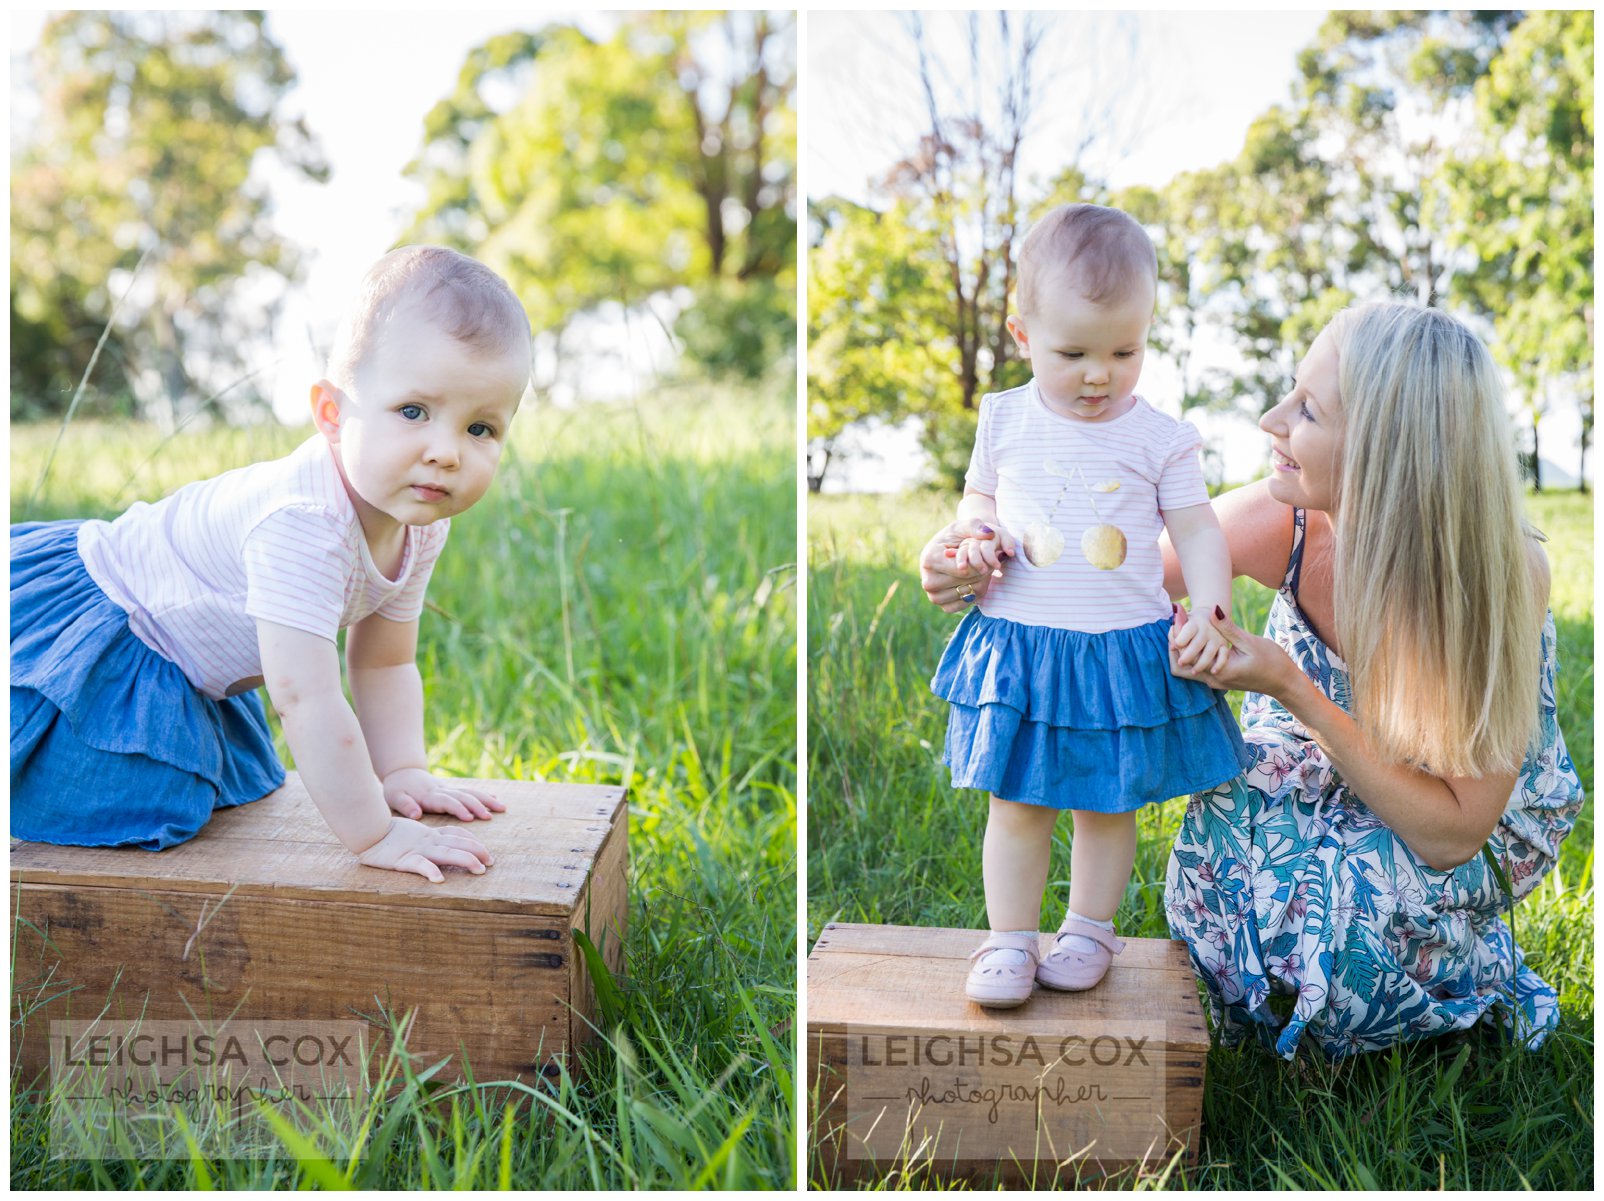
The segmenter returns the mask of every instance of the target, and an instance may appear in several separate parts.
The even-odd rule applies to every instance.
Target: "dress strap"
[[[1300,578],[1305,536],[1305,511],[1300,508],[1293,508],[1294,530],[1293,542],[1281,590],[1295,596]]]

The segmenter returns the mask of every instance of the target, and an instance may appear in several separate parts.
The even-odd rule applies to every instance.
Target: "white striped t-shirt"
[[[78,550],[90,575],[112,601],[128,612],[131,632],[178,667],[201,692],[220,700],[234,684],[262,675],[256,620],[262,619],[335,640],[339,630],[374,613],[401,623],[419,617],[428,579],[449,532],[449,519],[407,529],[398,578],[386,579],[374,564],[356,513],[325,438],[316,434],[285,458],[239,468],[186,486],[154,504],[138,502],[114,521],[84,521],[78,532]]]
[[[1023,552],[1010,561],[979,604],[985,614],[1024,623],[1094,633],[1143,625],[1170,615],[1157,539],[1163,529],[1163,511],[1209,503],[1196,451],[1202,439],[1193,425],[1164,415],[1138,396],[1131,410],[1109,421],[1089,421],[1061,415],[1046,407],[1033,380],[1028,385],[982,398],[975,446],[966,478],[967,485],[996,499],[999,522],[1017,540],[1050,527],[1064,540],[1060,557],[1045,565],[1031,562]],[[1127,547],[1123,563],[1108,571],[1093,565],[1083,552],[1083,534],[1097,525],[1112,525],[1123,533]]]

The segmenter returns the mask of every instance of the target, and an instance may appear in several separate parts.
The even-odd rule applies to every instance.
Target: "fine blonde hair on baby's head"
[[[1095,304],[1113,303],[1136,295],[1145,288],[1149,296],[1156,292],[1157,264],[1155,247],[1139,222],[1119,209],[1079,203],[1058,206],[1039,219],[1026,234],[1018,254],[1017,308],[1022,316],[1029,317],[1037,311],[1044,287],[1054,281],[1067,281],[1086,299]]]
[[[1532,735],[1538,707],[1540,597],[1511,431],[1498,372],[1485,345],[1467,326],[1443,311],[1400,302],[1376,302],[1341,313],[1331,327],[1337,351],[1343,458],[1338,495],[1335,575],[1336,631],[1351,672],[1355,714],[1379,753],[1446,775],[1474,776],[1516,770]]]
[[[531,326],[521,303],[503,278],[477,260],[445,247],[413,244],[392,250],[377,261],[364,276],[356,299],[338,327],[329,359],[328,378],[339,387],[350,390],[359,369],[369,360],[391,318],[404,309],[416,308],[423,318],[451,337],[474,350],[491,355],[519,351],[528,356]]]

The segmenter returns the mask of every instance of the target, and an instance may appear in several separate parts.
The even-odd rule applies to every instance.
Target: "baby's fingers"
[[[395,864],[393,870],[407,872],[423,876],[433,883],[442,883],[444,879],[443,874],[431,859],[423,853],[415,851],[402,856]]]
[[[491,816],[491,809],[486,803],[486,795],[473,790],[458,787],[451,789],[448,794],[455,803],[456,807],[453,811],[464,820],[489,820]],[[497,808],[504,809],[497,801]]]
[[[415,797],[407,792],[398,795],[389,803],[392,810],[402,816],[414,819],[420,818],[424,808]]]

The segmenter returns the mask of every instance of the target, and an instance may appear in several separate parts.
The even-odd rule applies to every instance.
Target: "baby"
[[[424,592],[451,522],[486,494],[530,372],[530,329],[522,306],[505,282],[477,261],[445,248],[412,245],[387,253],[369,272],[335,339],[326,377],[310,387],[316,433],[290,455],[187,485],[156,504],[137,503],[114,521],[62,521],[11,526],[11,833],[16,838],[64,844],[162,849],[194,837],[216,809],[258,800],[285,782],[256,688],[265,682],[305,787],[336,836],[366,865],[443,879],[442,865],[482,873],[492,858],[477,837],[413,820],[428,811],[472,821],[505,809],[493,796],[429,773],[424,745],[422,685],[414,657]],[[336,635],[343,628],[352,700],[342,690]]]
[[[992,793],[983,851],[983,875],[991,935],[975,953],[966,995],[986,1007],[1024,1004],[1037,982],[1056,989],[1088,989],[1100,981],[1120,949],[1112,924],[1134,864],[1138,809],[1225,782],[1246,765],[1246,752],[1223,694],[1169,673],[1169,647],[1196,650],[1202,663],[1221,665],[1231,649],[1206,616],[1230,604],[1230,559],[1197,463],[1197,430],[1160,413],[1135,393],[1156,296],[1156,254],[1141,225],[1123,212],[1091,205],[1067,205],[1049,212],[1027,234],[1019,254],[1017,308],[1006,324],[1035,377],[1026,386],[984,398],[959,517],[985,523],[982,534],[957,545],[954,568],[962,574],[1007,568],[954,632],[931,685],[951,705],[944,758],[955,786]],[[1065,809],[1074,823],[1069,910],[1048,955],[1042,959],[1037,929],[1054,824]],[[1172,635],[1175,608],[1164,591],[1158,537],[1167,528],[1181,561],[1194,615]],[[959,597],[974,602],[974,588],[963,585]]]

